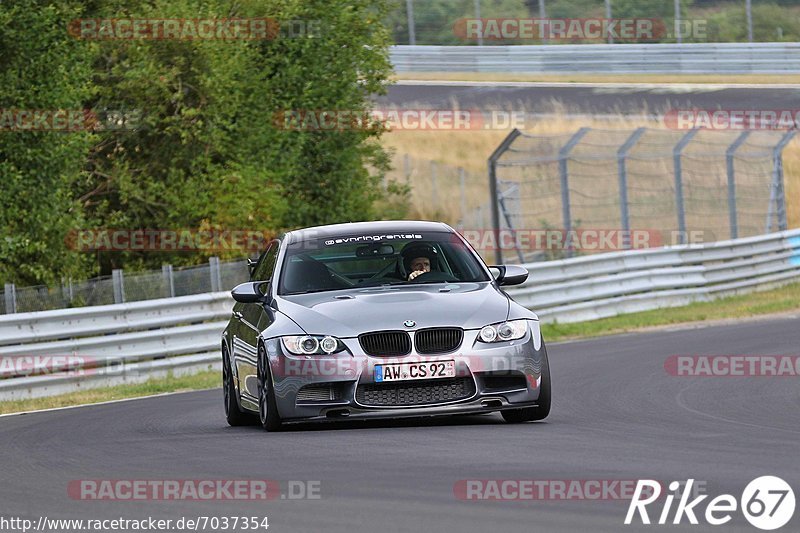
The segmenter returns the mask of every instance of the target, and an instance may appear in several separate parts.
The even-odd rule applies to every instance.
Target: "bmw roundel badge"
[[[408,320],[404,321],[404,326],[410,328],[415,326],[416,324],[416,322],[412,320]]]

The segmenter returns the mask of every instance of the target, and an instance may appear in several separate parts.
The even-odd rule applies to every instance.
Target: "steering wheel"
[[[448,273],[436,271],[430,271],[428,272],[424,272],[408,282],[411,283],[416,283],[420,280],[426,282],[436,282],[440,281],[444,282],[451,281],[455,282],[460,280],[456,277]]]

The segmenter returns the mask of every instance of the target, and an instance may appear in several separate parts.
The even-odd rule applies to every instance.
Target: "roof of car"
[[[381,221],[346,223],[311,227],[292,231],[286,233],[288,242],[298,242],[304,240],[342,236],[352,236],[362,234],[403,234],[417,232],[454,232],[451,227],[441,222],[395,220],[397,221]]]

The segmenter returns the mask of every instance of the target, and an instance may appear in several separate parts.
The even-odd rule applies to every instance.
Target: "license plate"
[[[375,382],[382,382],[412,380],[417,380],[455,377],[455,366],[454,361],[438,361],[434,362],[417,362],[377,365],[374,368],[374,378]]]

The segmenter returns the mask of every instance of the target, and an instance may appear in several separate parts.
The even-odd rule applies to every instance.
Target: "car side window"
[[[273,241],[267,251],[262,256],[254,271],[251,281],[269,281],[273,274],[280,246],[278,241]]]

